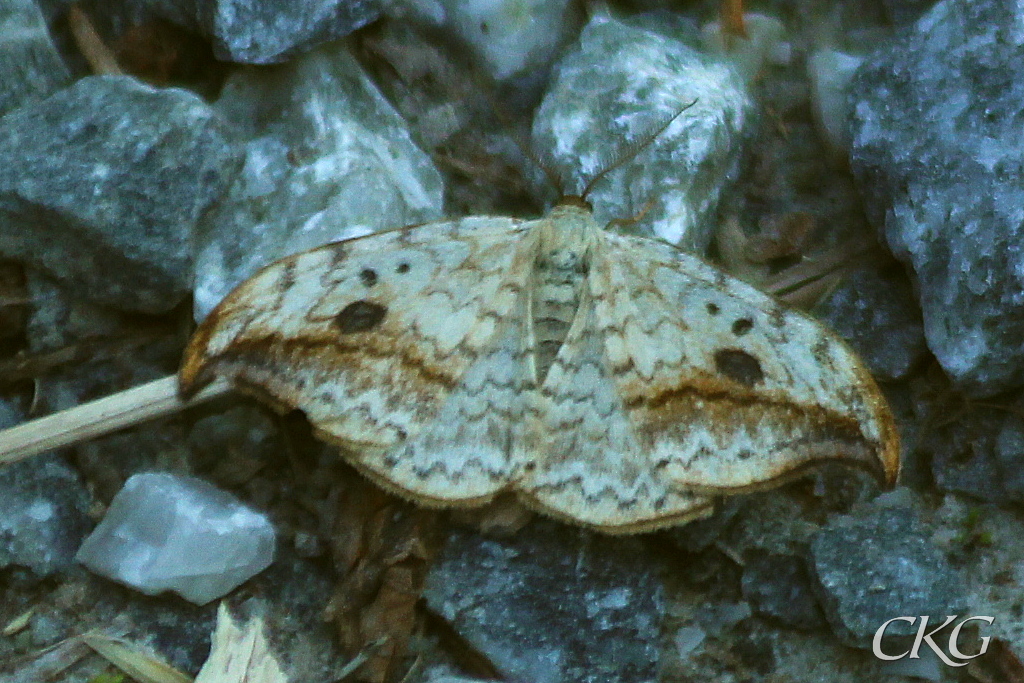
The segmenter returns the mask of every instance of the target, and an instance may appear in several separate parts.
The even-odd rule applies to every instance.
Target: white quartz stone
[[[104,518],[79,549],[76,559],[94,572],[150,595],[170,590],[197,604],[204,604],[224,595],[271,564],[276,544],[274,529],[266,516],[244,505],[232,495],[198,478],[167,473],[144,473],[132,476],[113,500]]]

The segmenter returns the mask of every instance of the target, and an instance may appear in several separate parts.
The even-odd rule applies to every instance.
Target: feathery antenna
[[[685,105],[650,133],[639,138],[626,146],[612,163],[599,172],[589,181],[580,194],[580,198],[584,201],[595,185],[608,174],[636,157],[641,151],[647,147],[673,123],[682,113],[696,104],[698,99]]]

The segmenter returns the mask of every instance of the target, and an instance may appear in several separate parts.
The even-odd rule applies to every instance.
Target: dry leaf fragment
[[[105,659],[140,683],[192,683],[192,679],[154,654],[140,646],[125,639],[98,633],[88,633],[81,636],[82,641]]]
[[[797,211],[767,218],[761,222],[759,233],[747,239],[743,252],[744,257],[752,263],[766,263],[771,260],[787,257],[798,257],[802,255],[816,226],[813,216],[807,212]]]
[[[429,564],[440,544],[438,521],[435,513],[417,509],[384,493],[354,473],[350,471],[339,475],[339,506],[331,541],[336,566],[342,578],[336,586],[325,616],[336,624],[343,651],[350,657],[364,660],[358,671],[361,680],[380,682],[390,680],[401,671],[408,644],[417,624],[416,608]]]
[[[18,633],[27,628],[31,621],[32,616],[36,613],[34,607],[23,612],[9,621],[0,632],[4,637],[9,637]]]
[[[287,679],[275,657],[264,634],[264,621],[257,617],[243,624],[233,619],[224,602],[220,603],[217,620],[212,640],[210,655],[195,679],[195,683],[287,683]]]
[[[975,679],[981,683],[1024,683],[1024,664],[1007,641],[997,638],[992,638],[988,651],[983,655],[971,660],[967,667],[967,672]]]
[[[42,651],[19,659],[19,665],[23,660],[25,664],[18,667],[18,674],[23,680],[32,681],[59,681],[64,673],[94,652],[84,643],[80,637],[75,637],[66,639],[46,648]]]

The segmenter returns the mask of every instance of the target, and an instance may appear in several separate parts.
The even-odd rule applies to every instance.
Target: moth
[[[181,394],[188,396],[218,376],[283,408],[303,410],[320,437],[337,445],[352,464],[385,489],[426,506],[476,506],[506,492],[551,517],[612,533],[641,532],[684,522],[709,513],[714,497],[774,486],[823,461],[836,460],[867,469],[891,485],[898,474],[898,436],[888,406],[868,370],[839,338],[816,321],[667,243],[603,229],[582,199],[569,197],[542,219],[474,217],[402,228],[327,245],[274,262],[234,289],[199,327],[188,345],[179,377]]]

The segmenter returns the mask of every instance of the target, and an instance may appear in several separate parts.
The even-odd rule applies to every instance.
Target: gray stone
[[[933,5],[935,4],[935,0],[883,0],[882,3],[886,14],[890,21],[897,25],[906,25],[914,22]]]
[[[424,672],[422,678],[423,683],[487,683],[487,679],[480,679],[457,675],[440,666],[438,666]]]
[[[381,13],[378,0],[318,0],[314,2],[294,2],[287,0],[135,0],[141,7],[168,20],[200,33],[211,40],[217,57],[226,61],[256,64],[280,63],[323,42],[342,37],[378,18]]]
[[[930,647],[924,646],[919,649],[918,658],[914,659],[907,657],[893,661],[880,663],[879,672],[886,680],[934,681],[935,683],[951,680],[942,674],[951,668],[944,664]],[[895,648],[891,650],[882,649],[892,656],[901,652],[907,652],[908,648]],[[948,635],[948,631],[935,637],[936,642],[942,642],[942,635]],[[928,629],[929,631],[943,623],[931,624]]]
[[[940,490],[963,493],[988,501],[1000,503],[1010,502],[1009,493],[1004,487],[1004,473],[995,455],[996,441],[1004,416],[993,411],[966,411],[933,428],[932,433],[926,433],[922,447],[931,453],[931,471],[935,486]],[[938,406],[932,405],[931,409],[936,410]],[[1007,439],[1005,445],[1012,441]]]
[[[663,610],[662,588],[653,561],[638,540],[603,537],[542,520],[522,529],[514,538],[498,540],[484,538],[467,531],[455,531],[428,575],[424,594],[430,607],[444,616],[467,640],[489,657],[508,679],[546,683],[601,682],[655,682],[659,655],[658,641]]]
[[[3,0],[0,4],[0,116],[22,104],[46,97],[69,82],[70,76],[51,39],[42,13],[34,0]]]
[[[200,479],[168,473],[144,473],[132,476],[111,503],[104,518],[80,547],[76,559],[94,572],[153,596],[170,589],[191,602],[201,605],[224,595],[272,564],[276,544],[274,529],[266,517],[242,504],[233,496]]]
[[[88,510],[90,497],[75,471],[60,458],[53,455],[42,455],[0,469],[0,499],[2,506],[0,517],[0,568],[15,565],[27,567],[40,577],[72,569],[75,551],[89,528]]]
[[[738,625],[752,616],[751,606],[745,602],[717,601],[704,601],[697,613],[697,619],[701,627],[710,635],[718,637],[729,633]]]
[[[180,363],[181,340],[166,322],[151,324],[135,316],[92,304],[75,297],[76,293],[33,269],[26,269],[27,289],[32,302],[26,333],[29,351],[44,354],[58,349],[74,354],[47,375],[43,387],[35,400],[38,414],[55,412],[166,376]],[[112,498],[130,475],[140,469],[182,469],[187,467],[184,422],[176,419],[149,421],[133,428],[82,442],[75,446],[76,468],[89,483],[91,492],[104,503]]]
[[[182,301],[189,291],[192,279],[191,232],[201,212],[223,193],[237,158],[212,110],[196,96],[178,89],[155,89],[123,76],[87,77],[41,102],[22,107],[0,119],[0,253],[36,266],[89,300],[128,310],[151,313],[166,312]]]
[[[890,46],[873,54],[858,72],[853,81],[852,168],[863,189],[870,219],[883,227],[888,243],[898,258],[909,264],[916,276],[928,346],[956,384],[971,395],[988,395],[1024,384],[1024,318],[1017,314],[1024,304],[1024,228],[1020,207],[1024,205],[1024,148],[1020,144],[1020,124],[1024,103],[1024,79],[1020,79],[1020,66],[1024,61],[1024,8],[1012,0],[942,0]]]
[[[1024,402],[1020,399],[998,410],[968,402],[951,409],[948,401],[942,398],[950,393],[949,382],[940,377],[917,377],[910,382],[912,415],[907,417],[902,398],[893,403],[908,450],[904,454],[904,471],[899,477],[905,484],[921,488],[934,486],[945,492],[954,492],[999,505],[1024,501],[1024,449],[1024,420],[1020,411],[1024,408]]]
[[[882,624],[896,616],[911,615],[918,617],[925,615],[941,619],[950,614],[960,614],[964,606],[961,578],[942,553],[928,538],[926,530],[913,512],[906,509],[877,509],[860,518],[847,516],[835,518],[818,533],[811,545],[811,568],[826,616],[834,631],[844,643],[855,647],[868,648],[875,633]],[[905,636],[916,632],[917,625],[897,622],[887,628],[886,635]]]
[[[240,594],[257,596],[247,601],[246,613],[265,622],[265,633],[273,634],[274,650],[288,674],[287,680],[296,682],[341,682],[347,679],[356,682],[354,677],[344,675],[344,670],[351,660],[339,652],[336,624],[314,616],[323,614],[326,596],[330,596],[340,578],[331,568],[331,562],[312,562],[296,558],[283,543],[272,566],[252,580],[250,589]]]
[[[245,152],[245,164],[224,200],[205,216],[199,229],[194,315],[200,320],[235,286],[269,261],[330,242],[441,217],[444,182],[428,156],[413,143],[402,119],[374,87],[343,44],[337,42],[283,66],[243,70],[229,80],[216,107],[249,140]]]
[[[657,30],[638,27],[598,15],[583,29],[578,46],[556,65],[553,81],[535,116],[533,135],[535,149],[542,150],[542,158],[562,179],[565,193],[579,194],[597,174],[633,151],[636,155],[598,181],[588,196],[599,222],[637,217],[652,202],[642,219],[628,227],[631,231],[660,237],[687,250],[701,253],[707,248],[717,222],[716,211],[724,190],[737,175],[742,140],[752,120],[751,103],[743,80],[734,69]],[[636,148],[678,114],[677,118],[648,145]]]
[[[726,498],[720,502],[716,503],[714,511],[710,516],[692,521],[682,526],[670,528],[664,532],[671,542],[683,550],[690,553],[697,553],[709,548],[717,542],[728,530],[741,508],[742,504],[740,498]]]
[[[224,485],[239,486],[249,481],[283,446],[278,436],[280,431],[266,411],[251,405],[236,405],[223,412],[207,415],[197,420],[191,427],[188,434],[188,443],[193,454],[192,463],[197,472],[208,473],[212,479]]]
[[[543,2],[522,2],[518,0],[500,0],[489,2],[469,2],[465,0],[392,0],[386,3],[385,11],[390,17],[409,20],[439,29],[466,45],[475,57],[475,62],[497,80],[504,80],[547,65],[555,56],[571,30],[578,28],[572,3],[567,0],[550,0]]]
[[[0,430],[6,429],[14,426],[23,420],[23,415],[12,402],[0,398]]]
[[[743,596],[757,613],[774,619],[786,625],[805,630],[817,630],[826,624],[814,594],[810,576],[805,561],[799,557],[755,552],[745,559],[741,587]]]
[[[864,268],[851,273],[818,308],[818,313],[833,329],[847,340],[877,378],[889,380],[903,378],[927,353],[920,313],[910,285],[901,274],[877,268]]]
[[[432,154],[448,181],[445,198],[446,211],[450,215],[519,215],[538,212],[540,206],[527,188],[526,176],[542,171],[522,152],[528,145],[528,127],[547,82],[536,78],[525,84],[522,78],[499,89],[510,96],[495,102],[495,85],[492,79],[481,78],[478,70],[466,69],[464,49],[456,49],[436,31],[411,22],[384,21],[360,36],[358,41],[362,64],[385,96],[401,114],[417,144]]]
[[[26,286],[32,305],[26,328],[26,333],[29,349],[35,352],[51,351],[85,339],[110,338],[123,335],[127,330],[129,316],[110,309],[95,305],[75,297],[52,278],[34,269],[26,269]]]
[[[65,637],[69,626],[68,620],[49,614],[44,613],[34,617],[30,624],[30,633],[33,645],[38,648],[44,648],[53,644]]]
[[[999,482],[1008,499],[1017,502],[1024,502],[1024,417],[1024,401],[1018,400],[1005,414],[994,444],[994,456],[999,468]]]

